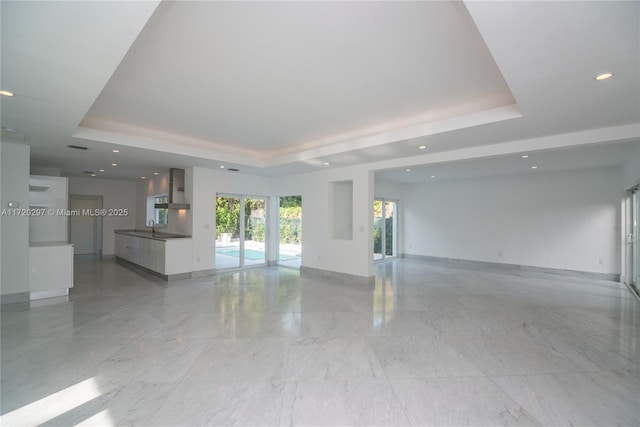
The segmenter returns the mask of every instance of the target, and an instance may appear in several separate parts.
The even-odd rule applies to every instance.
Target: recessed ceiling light
[[[113,149],[112,152],[114,153],[118,153],[121,151],[117,149]]]
[[[219,169],[223,169],[226,167],[223,165],[218,166],[221,168]]]
[[[94,177],[97,175],[94,173],[92,173],[91,176]]]
[[[9,97],[13,97],[15,95],[12,92],[4,90],[0,90],[0,95]]]
[[[537,169],[538,167],[534,165],[535,166],[531,166],[531,169]]]
[[[141,176],[141,179],[146,179],[146,176]]]
[[[105,172],[105,170],[103,169],[99,169],[99,172]]]
[[[435,179],[436,177],[437,176],[433,175],[432,174],[431,179]]]
[[[152,173],[156,176],[157,176],[160,174],[157,172]]]
[[[4,131],[12,133],[16,133],[18,130],[14,128],[8,127],[4,127],[3,125],[2,130]]]
[[[426,146],[424,145],[417,147],[421,150],[426,149]]]
[[[323,165],[327,166],[331,164],[329,162],[325,162],[324,161]]]
[[[612,76],[613,78],[613,73],[612,73],[606,72],[608,73],[603,73],[596,76],[595,79],[595,80],[600,81],[606,80],[611,78]]]
[[[525,159],[529,157],[529,155],[523,155],[521,156],[524,160]]]
[[[115,166],[114,167],[119,165],[116,163],[112,163],[111,166]]]
[[[406,168],[406,172],[410,172],[412,170],[408,168],[407,170]]]

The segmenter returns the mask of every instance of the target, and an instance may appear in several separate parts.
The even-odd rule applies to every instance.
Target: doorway
[[[216,224],[215,263],[216,269],[242,268],[252,266],[261,266],[267,264],[267,219],[266,210],[267,198],[239,195],[223,195],[216,196]]]
[[[300,269],[301,263],[302,239],[302,195],[279,197],[278,243],[278,265]]]
[[[630,283],[634,285],[638,289],[640,282],[640,202],[640,193],[638,187],[632,191],[631,198],[631,234],[630,239],[632,256],[631,259],[631,278]]]
[[[374,219],[373,228],[373,234],[374,244],[373,257],[374,261],[381,261],[391,257],[397,257],[397,201],[380,198],[374,199],[373,210],[373,215]]]
[[[94,255],[100,257],[102,254],[102,217],[99,215],[90,215],[89,212],[95,212],[102,209],[103,203],[102,196],[87,196],[71,195],[69,209],[72,214],[69,217],[69,240],[74,246],[74,255]]]

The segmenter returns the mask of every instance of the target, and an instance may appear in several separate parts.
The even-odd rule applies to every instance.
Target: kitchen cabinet
[[[115,238],[115,253],[116,257],[169,278],[176,275],[181,275],[192,272],[192,239],[188,237],[173,237],[155,238],[150,232],[130,230],[131,231],[116,231]]]
[[[68,290],[74,286],[73,271],[73,245],[62,242],[48,242],[44,243],[33,243],[29,248],[29,289],[31,294],[30,299],[36,299],[68,295]]]

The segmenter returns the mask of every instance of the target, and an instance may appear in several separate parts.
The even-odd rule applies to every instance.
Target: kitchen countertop
[[[73,243],[70,243],[62,241],[55,241],[53,242],[30,242],[29,247],[48,247],[67,246],[73,246]]]
[[[137,237],[150,239],[162,241],[168,241],[166,240],[176,239],[191,238],[192,236],[188,235],[184,235],[157,231],[153,233],[149,230],[137,230],[114,230],[115,233],[127,235]]]

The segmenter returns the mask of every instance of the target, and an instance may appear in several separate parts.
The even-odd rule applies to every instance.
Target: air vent
[[[240,169],[233,168],[229,168],[226,170],[234,172],[238,172],[239,170]]]
[[[68,145],[69,148],[80,150],[88,150],[88,147],[81,146],[75,145]]]
[[[82,173],[90,175],[93,174],[95,174],[95,172],[91,171],[85,171],[87,170],[83,171]]]

